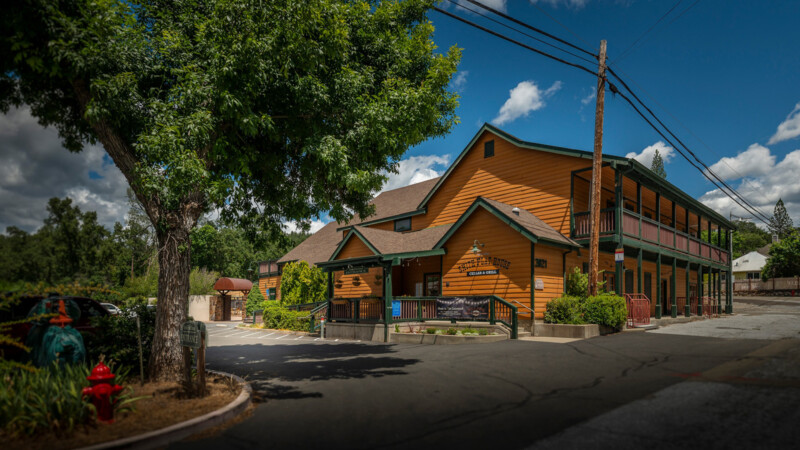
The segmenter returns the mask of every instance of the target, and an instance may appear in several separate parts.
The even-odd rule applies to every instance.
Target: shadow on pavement
[[[258,399],[288,399],[319,398],[323,396],[320,392],[304,392],[296,383],[332,380],[371,378],[408,374],[403,368],[418,363],[418,359],[401,358],[388,355],[396,351],[389,345],[351,344],[345,343],[335,345],[313,344],[271,345],[237,345],[213,347],[208,349],[208,359],[213,361],[210,368],[233,373],[241,376],[251,383]]]

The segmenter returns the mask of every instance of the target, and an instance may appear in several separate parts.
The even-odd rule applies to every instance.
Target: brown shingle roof
[[[581,247],[581,245],[569,238],[563,235],[547,224],[533,214],[526,210],[521,208],[519,210],[519,216],[513,212],[514,206],[484,197],[478,197],[493,207],[511,220],[524,228],[534,235],[539,238],[576,247]]]
[[[390,254],[416,252],[420,251],[431,250],[436,243],[447,233],[452,225],[442,225],[412,232],[404,233],[359,226],[353,227],[378,250],[382,255]]]
[[[375,214],[366,218],[366,222],[377,220],[416,210],[417,206],[435,184],[439,178],[429,180],[393,190],[383,192],[373,199],[370,203],[375,205]],[[329,223],[279,259],[277,263],[284,263],[299,260],[304,260],[312,264],[328,261],[342,239],[343,233],[336,229],[345,226],[334,221]],[[365,221],[356,216],[351,223],[357,224]]]

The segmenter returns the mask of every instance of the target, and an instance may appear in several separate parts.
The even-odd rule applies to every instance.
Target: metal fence
[[[628,314],[627,323],[628,327],[646,326],[650,324],[650,300],[645,294],[625,294],[625,297]]]

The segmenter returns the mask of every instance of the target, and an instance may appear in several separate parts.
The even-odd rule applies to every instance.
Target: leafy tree
[[[766,231],[760,228],[750,221],[739,220],[735,222],[737,228],[732,234],[733,257],[734,259],[765,246],[771,242],[770,234]]]
[[[767,227],[772,234],[777,236],[782,239],[789,235],[793,230],[793,223],[783,203],[782,199],[779,199],[776,204],[774,210],[773,215],[769,220]]]
[[[765,265],[762,270],[762,277],[765,281],[770,278],[787,277],[792,277],[800,275],[800,233],[793,231],[779,242],[775,243],[770,247],[769,256]]]
[[[667,175],[665,170],[663,161],[662,157],[657,149],[656,149],[651,165],[651,170],[657,175],[662,177],[666,179]]]
[[[280,303],[288,305],[309,303],[322,301],[326,299],[327,289],[327,280],[325,275],[321,269],[309,265],[306,261],[291,262],[283,266],[280,289],[281,294]]]
[[[254,311],[259,310],[263,310],[267,301],[264,297],[259,287],[254,284],[254,288],[249,292],[246,302],[246,316],[252,316]]]
[[[185,319],[190,267],[190,233],[203,213],[218,208],[226,221],[236,221],[255,236],[260,229],[275,233],[286,219],[305,223],[325,212],[338,221],[354,214],[367,215],[373,210],[367,203],[408,148],[432,137],[444,135],[456,121],[457,95],[447,89],[461,53],[456,47],[441,55],[432,41],[433,27],[426,15],[434,0],[385,1],[380,3],[338,0],[235,2],[220,0],[189,0],[178,2],[67,0],[10,0],[0,20],[0,110],[26,103],[42,124],[56,126],[67,150],[80,151],[86,142],[100,142],[129,183],[155,229],[159,251],[159,308],[150,367],[152,379],[179,379],[182,359],[177,330]]]

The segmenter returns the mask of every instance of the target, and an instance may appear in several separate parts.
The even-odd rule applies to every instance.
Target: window
[[[494,157],[494,142],[495,141],[491,140],[484,143],[484,158]]]
[[[394,231],[396,232],[409,231],[411,230],[411,219],[410,217],[408,218],[394,220]]]
[[[432,296],[436,297],[441,295],[441,273],[429,273],[424,275],[424,296]]]

